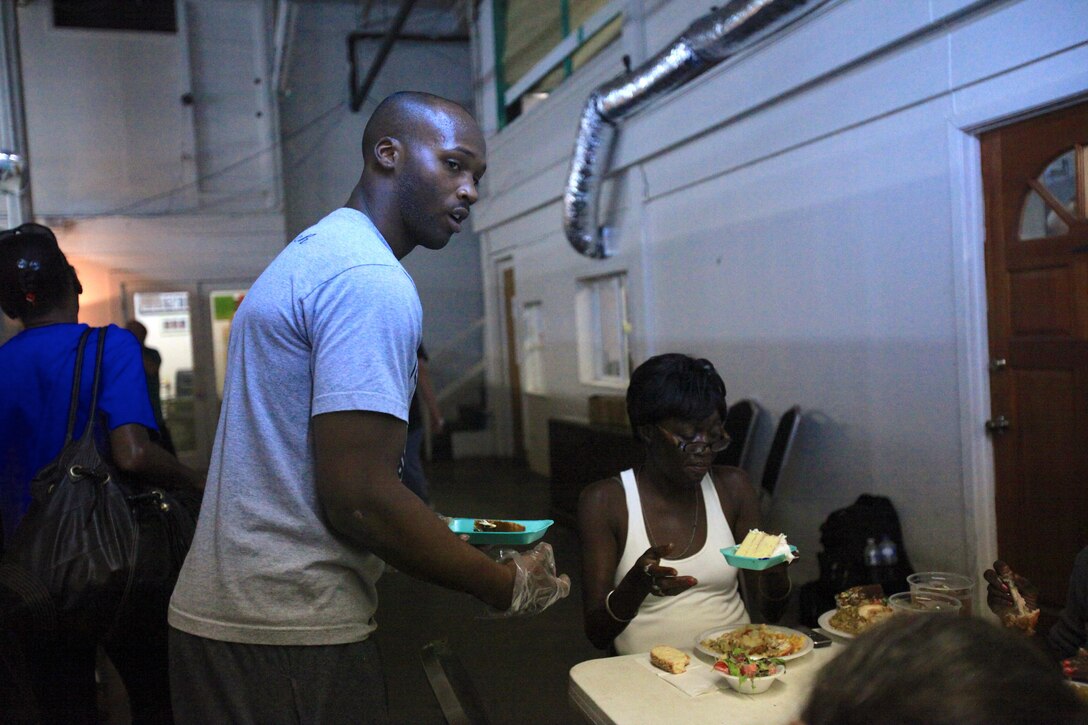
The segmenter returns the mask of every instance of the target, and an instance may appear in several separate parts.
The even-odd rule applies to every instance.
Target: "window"
[[[53,0],[54,27],[165,32],[172,33],[177,32],[175,0]]]
[[[544,370],[543,351],[545,342],[543,313],[541,301],[527,302],[522,309],[522,329],[521,344],[522,350],[521,371],[523,392],[530,394],[541,395],[546,394],[546,390]]]
[[[533,103],[543,99],[559,84],[621,34],[623,0],[495,0],[495,72],[499,101],[499,127],[517,117]]]
[[[626,273],[622,272],[580,281],[576,303],[578,331],[578,348],[580,376],[583,382],[625,387],[630,375],[629,338],[630,327],[627,316],[626,285]]]
[[[1028,240],[1062,236],[1069,233],[1071,224],[1082,224],[1088,212],[1084,207],[1088,205],[1088,200],[1081,201],[1078,210],[1078,199],[1088,199],[1083,178],[1079,182],[1081,187],[1078,194],[1078,173],[1077,154],[1082,154],[1081,169],[1088,160],[1088,149],[1080,145],[1061,154],[1050,162],[1037,179],[1028,179],[1027,184],[1030,188],[1022,207],[1019,233],[1022,240]]]

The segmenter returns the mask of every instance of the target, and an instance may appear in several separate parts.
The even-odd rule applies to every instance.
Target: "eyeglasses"
[[[655,424],[658,429],[663,432],[682,453],[693,455],[699,455],[708,451],[718,453],[728,448],[732,441],[730,436],[722,430],[721,437],[708,441],[701,441],[689,440],[678,436],[660,425]]]

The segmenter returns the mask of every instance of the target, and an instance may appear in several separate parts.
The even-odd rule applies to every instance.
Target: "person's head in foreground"
[[[857,637],[842,653],[820,671],[800,720],[806,725],[902,724],[909,725],[996,725],[1019,723],[1088,723],[1088,709],[1060,674],[1056,665],[1028,641],[981,619],[946,615],[899,615]]]
[[[646,465],[666,475],[669,479],[681,484],[697,484],[709,469],[716,454],[728,445],[729,439],[722,427],[726,412],[726,389],[723,381],[710,361],[676,353],[669,353],[651,357],[632,372],[626,398],[628,415],[634,436],[646,447]]]
[[[125,322],[125,329],[132,333],[137,339],[142,347],[145,343],[147,335],[147,327],[140,322],[134,319],[131,319]]]
[[[82,293],[82,287],[74,269],[60,249],[55,236],[49,228],[38,224],[29,223],[0,232],[0,308],[8,317],[18,320],[26,327],[53,322],[74,321],[78,314],[78,295]]]
[[[364,130],[362,145],[365,170],[349,204],[362,209],[369,215],[400,259],[417,245],[436,250],[445,247],[452,234],[459,232],[478,196],[477,186],[486,169],[486,144],[479,126],[466,109],[454,102],[430,94],[415,92],[398,92],[384,99],[374,111]]]

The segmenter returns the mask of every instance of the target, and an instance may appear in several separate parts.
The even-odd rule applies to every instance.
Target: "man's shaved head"
[[[363,211],[373,221],[399,259],[416,246],[439,250],[448,243],[451,235],[459,232],[478,196],[477,186],[486,169],[486,142],[481,129],[468,111],[455,102],[423,92],[399,92],[383,100],[374,111],[364,130],[362,145],[364,169],[347,206]]]
[[[362,141],[363,154],[365,163],[369,166],[375,144],[383,137],[394,137],[406,142],[418,140],[419,136],[434,124],[436,118],[443,115],[472,120],[471,114],[461,105],[447,99],[424,92],[405,91],[395,93],[385,98],[373,112],[364,130]]]

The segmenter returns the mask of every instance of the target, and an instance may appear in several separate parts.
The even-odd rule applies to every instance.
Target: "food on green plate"
[[[720,655],[731,654],[738,651],[754,658],[758,657],[767,658],[788,656],[801,650],[805,644],[805,638],[798,634],[786,634],[768,629],[766,625],[746,625],[701,642],[702,646]]]
[[[830,625],[840,631],[855,635],[865,631],[893,614],[892,608],[888,606],[881,586],[878,584],[853,587],[836,595],[837,610],[830,620]]]
[[[785,535],[780,534],[774,535],[766,533],[756,529],[751,529],[736,550],[735,555],[739,557],[760,559],[772,557],[781,544],[787,547]]]
[[[751,681],[751,688],[755,689],[754,679],[779,674],[784,667],[784,662],[776,658],[767,658],[753,659],[740,648],[736,649],[720,657],[714,666],[716,670],[739,678],[739,682],[743,685],[747,681]]]
[[[525,531],[525,526],[511,521],[480,519],[474,520],[474,526],[473,530],[476,532],[521,532]]]

